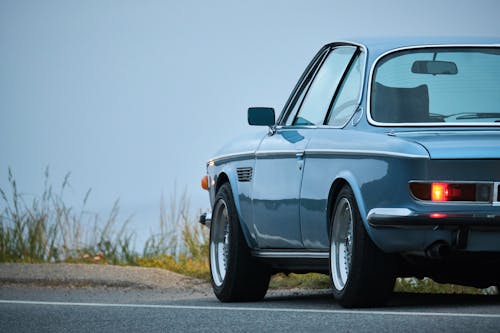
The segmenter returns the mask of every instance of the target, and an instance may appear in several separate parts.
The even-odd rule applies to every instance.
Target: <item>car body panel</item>
[[[401,49],[420,48],[428,46],[477,45],[500,46],[500,39],[484,38],[443,38],[415,39],[376,39],[364,41],[332,43],[322,47],[297,84],[274,127],[240,140],[234,140],[220,151],[208,162],[208,174],[214,185],[209,188],[212,204],[221,179],[228,179],[231,185],[243,232],[252,253],[259,257],[292,258],[324,258],[329,248],[329,234],[331,210],[339,183],[351,186],[366,232],[381,250],[388,253],[423,254],[436,242],[443,242],[463,252],[500,251],[500,204],[495,196],[489,203],[432,202],[415,199],[408,185],[415,181],[437,182],[448,181],[487,182],[498,192],[500,179],[500,123],[449,126],[432,124],[428,126],[396,124],[388,126],[374,122],[370,115],[370,89],[374,66],[381,57]],[[359,48],[366,63],[363,67],[362,93],[356,109],[347,123],[341,129],[325,125],[297,126],[285,125],[286,115],[293,113],[293,105],[303,90],[311,85],[307,82],[315,62],[321,58],[327,48],[349,44]]]
[[[299,205],[303,168],[303,155],[307,144],[306,133],[310,129],[279,129],[271,136],[264,137],[256,153],[252,195],[254,216],[252,226],[256,236],[256,240],[259,248],[302,248]]]
[[[431,159],[500,159],[500,131],[460,130],[462,131],[446,131],[401,133],[395,134],[396,136],[417,142],[427,149]]]

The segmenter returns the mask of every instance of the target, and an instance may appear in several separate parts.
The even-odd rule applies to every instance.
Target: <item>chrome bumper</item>
[[[500,212],[464,212],[460,211],[454,212],[434,212],[418,213],[406,208],[378,208],[372,210],[368,213],[367,220],[370,225],[374,227],[396,227],[400,228],[411,227],[463,227],[496,228],[500,229]]]

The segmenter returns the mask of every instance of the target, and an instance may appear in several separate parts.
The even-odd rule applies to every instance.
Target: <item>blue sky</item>
[[[123,216],[134,214],[133,225],[137,228],[153,228],[158,219],[161,193],[167,198],[175,191],[188,190],[193,210],[209,208],[207,193],[199,188],[199,181],[205,170],[205,163],[225,142],[243,133],[256,130],[246,126],[246,109],[250,106],[271,106],[280,111],[303,68],[322,45],[333,40],[359,36],[464,35],[500,36],[500,1],[431,0],[407,1],[262,1],[132,1],[104,0],[82,1],[48,0],[44,1],[2,0],[0,6],[0,186],[6,188],[7,168],[11,167],[23,192],[35,194],[42,190],[44,169],[49,165],[53,182],[59,184],[67,172],[71,173],[68,201],[80,203],[88,189],[93,188],[88,207],[97,212],[108,213],[115,199],[120,198]]]

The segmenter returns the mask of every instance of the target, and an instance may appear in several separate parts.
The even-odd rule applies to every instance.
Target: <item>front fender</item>
[[[251,204],[249,189],[250,191],[250,183],[245,184],[244,188],[240,188],[237,173],[237,164],[230,163],[219,167],[214,176],[216,187],[214,191],[216,196],[217,191],[225,182],[229,182],[231,188],[233,200],[237,213],[237,214],[244,237],[249,248],[256,248],[256,242],[251,232],[249,227],[252,224],[253,214],[251,207],[247,207]],[[246,205],[244,210],[242,206],[242,199]],[[212,202],[212,207],[216,203]]]

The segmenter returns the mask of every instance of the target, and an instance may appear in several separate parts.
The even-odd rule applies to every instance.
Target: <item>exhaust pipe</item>
[[[425,252],[426,256],[430,258],[436,259],[440,259],[448,256],[451,252],[451,248],[449,244],[444,241],[438,241],[429,246]]]

